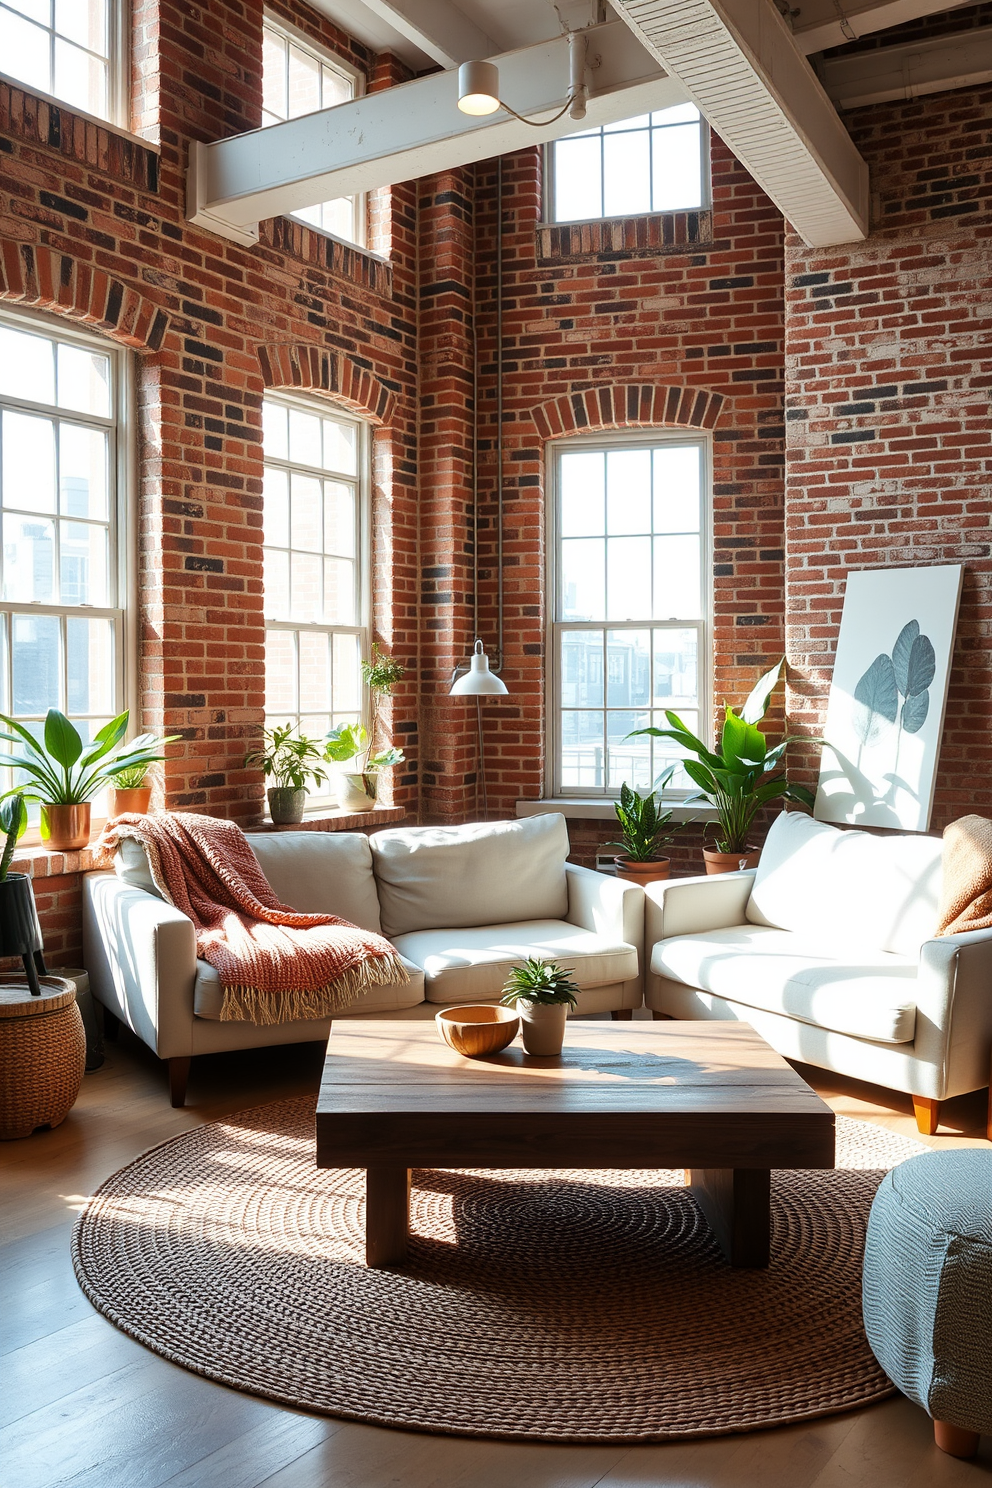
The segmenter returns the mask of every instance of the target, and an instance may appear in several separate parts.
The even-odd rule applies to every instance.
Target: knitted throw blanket
[[[223,992],[221,1019],[247,1021],[262,1025],[327,1017],[355,1003],[370,987],[410,980],[395,948],[384,937],[332,915],[299,913],[278,901],[241,829],[231,821],[184,813],[150,815],[124,814],[107,823],[96,847],[113,851],[123,839],[135,839],[144,847],[153,881],[165,899],[194,922],[198,955],[218,970]]]
[[[971,814],[952,823],[944,830],[942,856],[943,878],[937,930],[938,936],[992,927],[992,820]]]

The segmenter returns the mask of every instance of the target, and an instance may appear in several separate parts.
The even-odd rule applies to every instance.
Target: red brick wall
[[[864,109],[847,116],[850,130],[872,173],[873,225],[866,243],[812,252],[790,236],[787,249],[787,615],[789,658],[796,672],[790,705],[795,723],[814,734],[822,728],[847,571],[874,567],[964,563],[965,578],[932,829],[968,811],[988,812],[992,802],[992,674],[989,638],[992,627],[992,486],[990,482],[992,281],[992,89],[984,86]]]

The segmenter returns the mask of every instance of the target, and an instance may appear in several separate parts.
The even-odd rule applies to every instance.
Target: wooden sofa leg
[[[182,1108],[185,1104],[187,1085],[191,1062],[191,1057],[172,1057],[167,1061],[168,1067],[171,1107]]]
[[[941,1101],[915,1096],[912,1099],[918,1130],[925,1135],[933,1135],[937,1132],[940,1116]]]
[[[978,1432],[937,1420],[933,1421],[935,1443],[939,1449],[948,1454],[960,1458],[973,1458],[977,1453],[980,1442],[980,1436]]]
[[[632,1020],[633,1013],[633,1009],[619,1009],[611,1012],[611,1018],[615,1021],[627,1021]]]

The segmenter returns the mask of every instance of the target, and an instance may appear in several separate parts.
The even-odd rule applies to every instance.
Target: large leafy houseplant
[[[787,736],[772,746],[758,727],[783,670],[784,658],[761,677],[739,712],[726,704],[719,742],[713,751],[691,732],[676,713],[666,710],[669,729],[648,728],[634,731],[633,735],[649,735],[670,740],[686,751],[682,766],[700,790],[688,800],[706,800],[717,809],[717,851],[726,855],[746,854],[753,850],[748,840],[757,811],[777,798],[792,801],[812,809],[815,797],[807,787],[790,782],[780,766],[788,748],[797,736]]]
[[[272,821],[278,824],[296,824],[303,820],[308,781],[318,784],[328,778],[323,768],[324,756],[320,741],[298,733],[294,725],[287,723],[270,729],[263,728],[261,746],[249,752],[245,760],[246,767],[261,768],[265,779],[272,779],[267,795]]]

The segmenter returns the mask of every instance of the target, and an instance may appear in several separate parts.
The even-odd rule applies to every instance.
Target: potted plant
[[[568,1010],[576,1006],[579,988],[570,978],[570,973],[556,962],[533,957],[511,971],[504,986],[501,1004],[512,1007],[520,1014],[522,1036],[525,1052],[535,1056],[553,1056],[561,1053]]]
[[[127,710],[100,729],[91,744],[85,746],[74,724],[56,708],[47,713],[42,741],[36,740],[26,727],[14,719],[0,714],[0,718],[14,733],[0,732],[0,738],[23,751],[19,754],[0,757],[0,764],[28,774],[28,786],[19,785],[4,794],[9,797],[20,790],[26,802],[38,802],[41,807],[41,838],[53,850],[76,850],[85,846],[90,836],[91,799],[104,785],[112,784],[119,771],[152,764],[163,757],[158,751],[161,744],[173,742],[175,735],[158,742],[152,734],[143,734],[125,745],[123,741],[130,718]]]
[[[0,804],[0,829],[4,834],[3,850],[0,854],[0,957],[21,957],[33,997],[41,995],[34,955],[42,949],[43,941],[34,898],[31,878],[26,874],[9,872],[16,844],[27,828],[28,814],[23,795],[18,790]]]
[[[149,811],[152,790],[151,785],[146,784],[151,762],[124,767],[114,773],[110,792],[109,813],[112,818],[126,813],[145,814]],[[180,736],[167,736],[162,743],[174,742]]]
[[[689,730],[676,713],[665,711],[670,729],[648,728],[634,731],[631,736],[645,734],[672,740],[693,757],[683,760],[683,767],[700,790],[688,800],[708,800],[717,810],[716,848],[703,848],[707,874],[727,872],[756,866],[760,852],[749,840],[756,812],[777,797],[796,802],[812,810],[815,797],[806,787],[789,782],[784,772],[773,774],[794,737],[788,736],[772,747],[756,725],[761,721],[783,670],[784,658],[760,678],[739,713],[726,704],[724,721],[717,750],[711,750]]]
[[[642,796],[625,782],[621,787],[620,800],[613,805],[621,830],[621,841],[605,845],[618,849],[620,854],[614,858],[617,876],[628,881],[644,884],[669,878],[670,873],[670,859],[662,854],[661,849],[668,845],[685,823],[668,830],[674,812],[659,812],[654,789],[646,796]],[[658,780],[656,790],[663,790],[670,782],[676,766],[671,766]]]
[[[262,747],[251,751],[245,758],[246,767],[261,767],[265,779],[272,777],[273,783],[267,790],[267,798],[272,822],[279,825],[296,824],[302,821],[307,797],[307,782],[312,780],[315,784],[328,779],[322,765],[324,756],[319,741],[295,732],[295,725],[289,723],[271,729],[263,728]]]
[[[370,725],[368,731],[361,723],[345,724],[327,733],[325,744],[325,759],[343,765],[355,760],[358,768],[338,774],[338,802],[344,811],[362,812],[374,809],[378,798],[379,778],[382,772],[403,761],[403,751],[392,746],[376,750],[382,699],[391,694],[394,687],[404,674],[402,665],[382,651],[377,642],[373,642],[370,659],[361,661],[362,678],[370,691]]]

